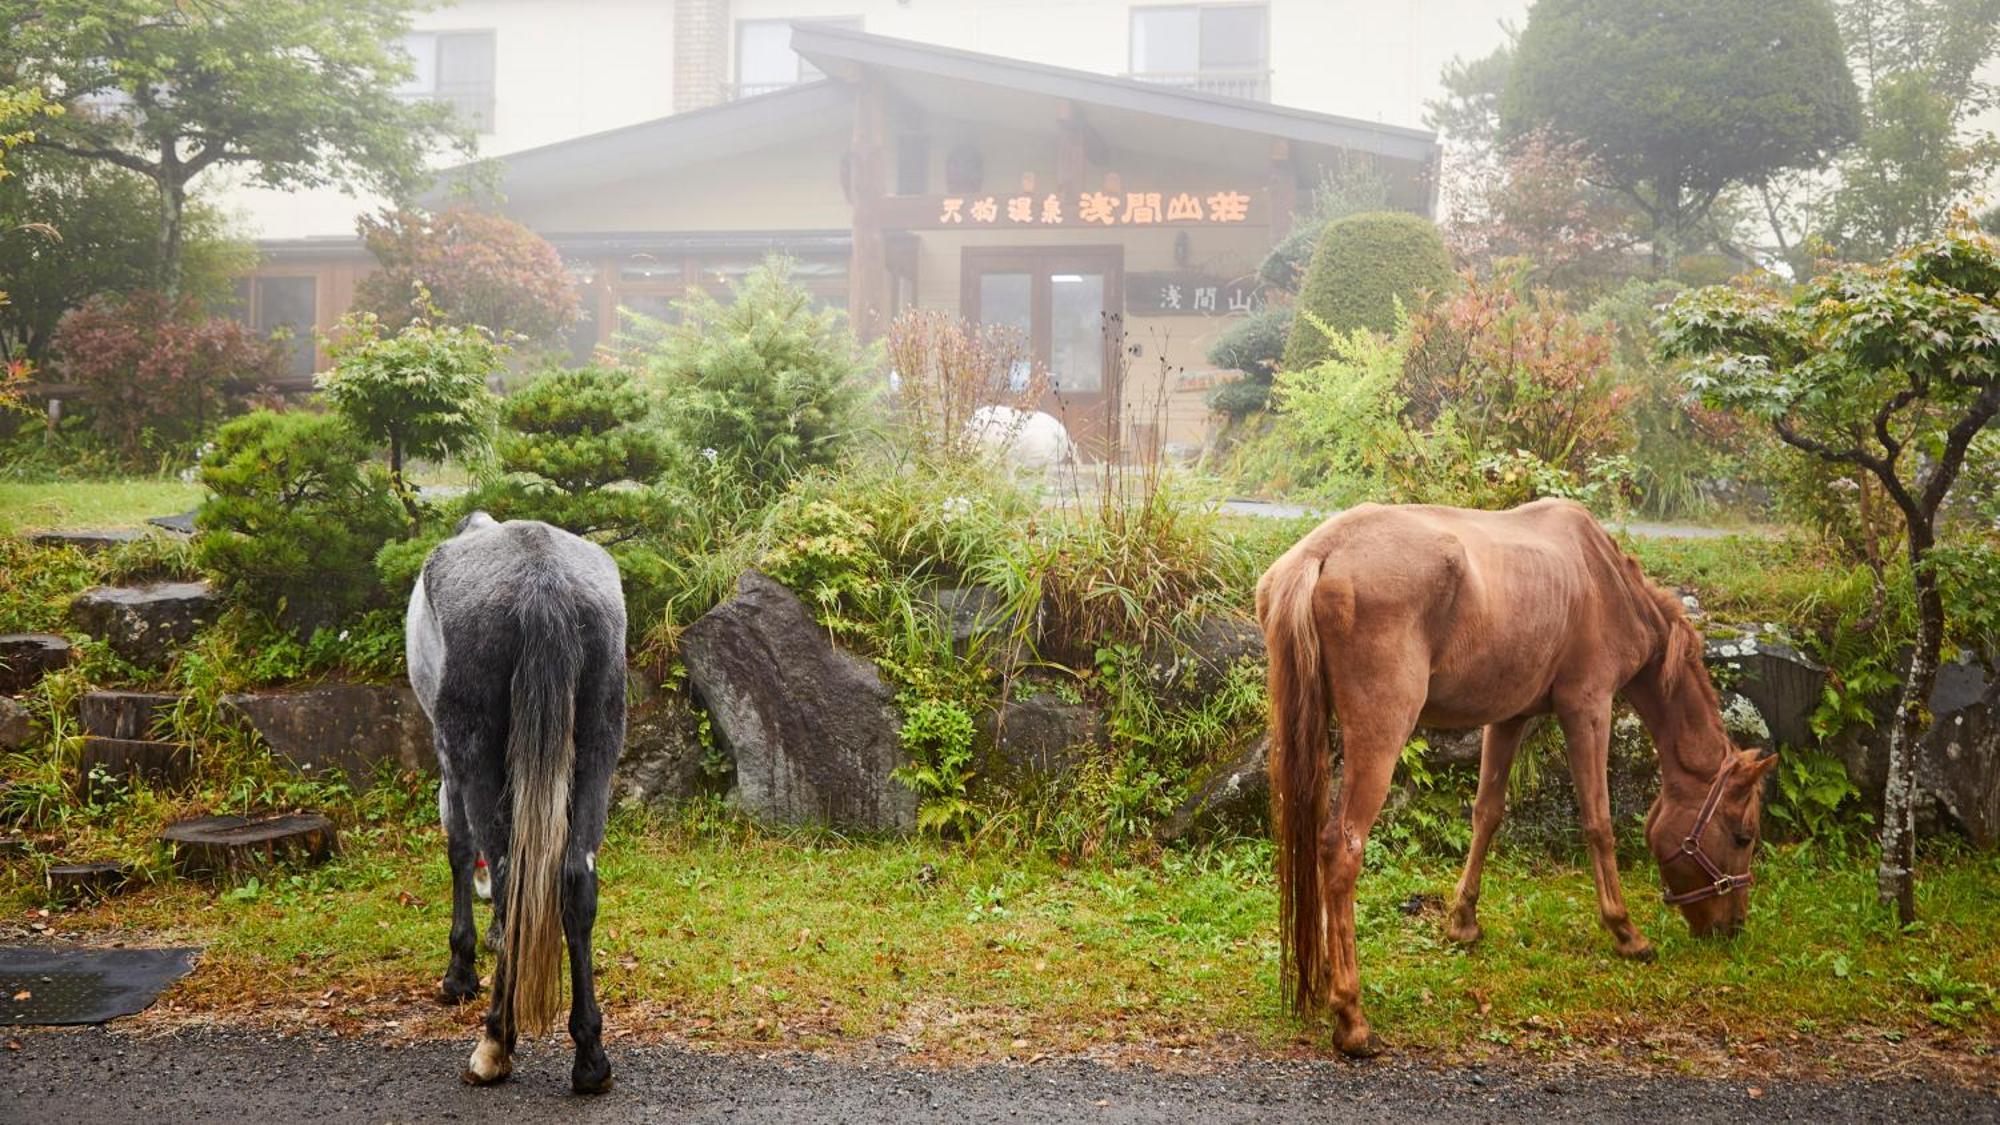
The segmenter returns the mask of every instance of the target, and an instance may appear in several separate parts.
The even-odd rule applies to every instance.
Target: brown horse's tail
[[[1270,714],[1269,766],[1280,908],[1281,980],[1288,1010],[1308,1015],[1330,1001],[1330,977],[1322,886],[1321,830],[1329,815],[1329,761],[1328,732],[1331,701],[1313,609],[1315,590],[1321,578],[1322,559],[1293,551],[1273,566],[1260,583],[1258,609],[1267,647]]]

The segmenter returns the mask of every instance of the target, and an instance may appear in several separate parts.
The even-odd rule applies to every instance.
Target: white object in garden
[[[1060,420],[1043,411],[1023,412],[1006,406],[992,405],[977,409],[967,423],[967,430],[989,449],[998,453],[1017,466],[1030,469],[1048,469],[1076,463],[1078,449]]]

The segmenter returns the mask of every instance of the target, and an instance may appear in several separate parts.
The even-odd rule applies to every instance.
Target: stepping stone
[[[171,655],[191,641],[199,628],[213,618],[219,608],[217,596],[205,582],[160,582],[134,587],[99,586],[85,591],[71,602],[67,617],[81,632],[105,640],[118,655],[138,665],[151,666],[165,663]]]
[[[82,731],[86,735],[119,739],[147,739],[179,702],[180,697],[175,694],[118,690],[100,690],[86,693],[79,701],[79,718]]]
[[[79,756],[76,778],[76,792],[85,803],[92,803],[135,781],[143,781],[156,787],[173,788],[184,784],[192,777],[193,757],[191,747],[178,743],[85,736]]]
[[[47,674],[66,665],[71,658],[72,648],[67,638],[45,633],[0,634],[0,694],[16,694],[33,687]]]
[[[79,898],[108,896],[124,889],[130,877],[130,869],[124,864],[112,862],[52,865],[45,873],[45,884],[52,897],[65,901]]]
[[[181,535],[192,536],[195,532],[195,517],[198,509],[191,509],[182,513],[164,516],[150,517],[145,521],[148,525]]]
[[[323,863],[338,852],[337,831],[330,819],[318,813],[299,813],[259,819],[230,816],[211,816],[176,822],[162,831],[160,839],[172,848],[174,870],[185,876],[192,877],[265,871],[283,862]]]
[[[72,548],[88,553],[96,553],[145,538],[148,533],[138,529],[94,529],[90,530],[70,530],[41,532],[34,535],[31,541],[36,546],[55,548]]]

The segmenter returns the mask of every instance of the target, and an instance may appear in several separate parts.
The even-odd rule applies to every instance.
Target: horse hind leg
[[[1608,696],[1559,709],[1585,841],[1591,857],[1600,921],[1613,938],[1619,956],[1648,962],[1656,955],[1652,944],[1632,922],[1622,896],[1608,790],[1608,756],[1612,706]]]
[[[504,734],[490,729],[477,708],[463,708],[463,717],[441,704],[438,722],[451,731],[453,795],[460,821],[470,829],[466,834],[472,847],[490,857],[496,913],[506,896],[506,865],[504,859],[509,853],[511,818],[505,792]],[[468,1085],[494,1085],[509,1077],[516,1036],[504,1019],[509,1005],[509,966],[504,955],[496,962],[489,1004],[481,1038],[460,1076]],[[469,878],[467,874],[467,922],[470,927]]]
[[[570,968],[571,1006],[568,1027],[575,1049],[571,1088],[579,1094],[595,1094],[611,1089],[612,1068],[602,1046],[602,1015],[596,997],[591,954],[592,936],[598,901],[597,851],[602,841],[608,809],[610,776],[623,745],[625,685],[622,660],[615,654],[600,667],[587,672],[580,682],[574,738],[576,753],[569,826],[563,866],[563,922]]]
[[[1332,1010],[1336,1023],[1335,1044],[1344,1054],[1368,1058],[1384,1050],[1361,1008],[1355,922],[1355,895],[1367,839],[1384,803],[1400,753],[1414,728],[1414,708],[1408,721],[1374,727],[1361,723],[1347,723],[1343,730],[1344,752],[1343,775],[1334,814],[1323,829],[1321,850],[1324,857]]]
[[[441,819],[444,828],[453,887],[452,919],[449,938],[450,962],[439,988],[440,1001],[449,1004],[460,1004],[476,998],[480,990],[476,960],[477,941],[472,902],[472,873],[478,852],[460,804],[448,778],[440,782],[439,802]]]
[[[1525,718],[1490,725],[1483,731],[1480,776],[1472,814],[1473,832],[1463,872],[1455,890],[1451,907],[1445,922],[1445,936],[1457,943],[1467,945],[1475,944],[1483,934],[1476,917],[1485,857],[1504,815],[1507,780],[1526,727]]]

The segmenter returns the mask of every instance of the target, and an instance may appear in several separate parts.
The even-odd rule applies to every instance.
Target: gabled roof
[[[1116,136],[1119,146],[1205,163],[1262,166],[1274,139],[1288,142],[1300,167],[1329,164],[1349,152],[1369,153],[1401,168],[1414,184],[1436,159],[1438,147],[1434,133],[853,31],[821,23],[794,23],[792,46],[831,77],[778,91],[571,139],[448,169],[422,201],[434,205],[449,197],[449,185],[487,163],[498,167],[500,191],[510,200],[544,198],[817,137],[842,134],[851,129],[854,83],[869,74],[883,82],[903,109],[1028,130],[1046,129],[1061,111],[1074,112],[1100,133]]]
[[[585,186],[641,176],[757,150],[830,129],[849,129],[852,90],[843,82],[823,80],[468,163],[441,171],[437,185],[422,198],[431,205],[447,197],[451,183],[490,163],[499,169],[499,189],[506,198],[544,196]]]
[[[913,80],[927,78],[974,84],[1126,112],[1418,162],[1428,162],[1438,150],[1435,133],[1260,102],[866,33],[822,22],[793,23],[792,47],[828,75],[856,79],[864,69],[875,68]]]

